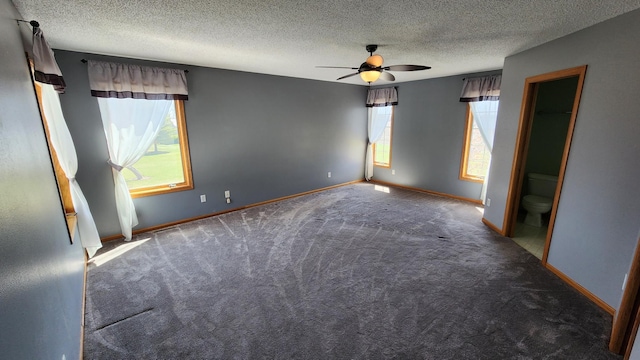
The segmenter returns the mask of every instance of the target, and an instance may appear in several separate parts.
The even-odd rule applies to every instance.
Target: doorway
[[[622,298],[621,303],[614,316],[611,335],[609,345],[609,350],[615,353],[623,355],[625,360],[637,357],[632,357],[632,354],[640,353],[640,350],[634,348],[640,347],[640,344],[634,344],[640,327],[640,237],[637,242],[636,248]]]
[[[505,215],[505,234],[546,263],[568,157],[587,65],[526,78],[517,138]],[[530,209],[531,198],[546,204],[542,207],[547,209],[540,215],[536,215],[537,211],[526,211],[522,205],[525,195]],[[547,190],[539,193],[541,187]]]

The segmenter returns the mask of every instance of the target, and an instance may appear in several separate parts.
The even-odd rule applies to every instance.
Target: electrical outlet
[[[392,169],[391,174],[394,175],[395,175],[395,169]]]
[[[327,174],[328,178],[331,178],[331,172],[328,172],[328,176]]]
[[[485,204],[488,208],[489,207],[491,203],[491,199],[489,198],[487,198]]]
[[[201,203],[205,203],[206,201],[206,195],[202,194],[204,195],[200,195],[200,199]]]
[[[228,190],[226,190],[224,194],[225,194],[225,198],[228,198],[226,199],[230,198],[230,191]]]
[[[230,198],[226,198],[226,203],[229,204],[231,203],[231,199]]]

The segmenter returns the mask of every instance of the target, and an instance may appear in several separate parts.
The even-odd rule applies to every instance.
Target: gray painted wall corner
[[[459,179],[460,164],[461,160],[467,104],[459,101],[464,77],[481,76],[500,73],[500,71],[485,72],[424,80],[396,84],[398,91],[398,104],[395,110],[392,132],[392,147],[391,168],[375,167],[373,179],[472,199],[480,199],[482,184]]]

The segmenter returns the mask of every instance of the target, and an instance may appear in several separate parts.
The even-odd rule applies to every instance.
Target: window
[[[391,167],[391,147],[393,115],[394,106],[386,106],[384,107],[373,107],[372,109],[374,117],[382,116],[388,119],[386,122],[386,126],[380,138],[373,144],[374,164],[375,166],[384,167]]]
[[[143,156],[132,166],[124,168],[122,171],[131,194],[134,198],[170,192],[193,189],[190,160],[184,110],[184,104],[182,100],[175,100],[172,105],[154,142]]]
[[[477,182],[483,182],[488,169],[491,157],[491,153],[484,141],[480,130],[471,110],[471,106],[467,103],[467,112],[461,165],[460,172],[460,179]],[[494,120],[497,115],[497,105],[487,110],[487,115],[493,116]]]
[[[51,142],[51,137],[48,129],[47,122],[43,109],[42,96],[42,88],[40,84],[34,81],[34,83],[37,98],[44,127],[46,137],[54,170],[55,176],[60,194],[63,207],[66,214],[74,214],[75,211],[71,195],[70,184],[59,161],[55,150]]]

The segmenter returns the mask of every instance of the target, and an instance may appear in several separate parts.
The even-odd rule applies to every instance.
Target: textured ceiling
[[[398,1],[328,0],[315,1],[295,0],[75,0],[12,0],[25,20],[38,20],[52,48],[286,76],[331,81],[352,71],[345,69],[318,69],[316,65],[343,66],[359,66],[367,57],[365,44],[379,44],[378,53],[384,57],[385,65],[414,64],[432,66],[431,70],[412,72],[392,72],[399,82],[502,68],[505,57],[640,7],[640,0],[528,0],[496,1],[464,0]],[[340,81],[364,85],[358,76]]]

